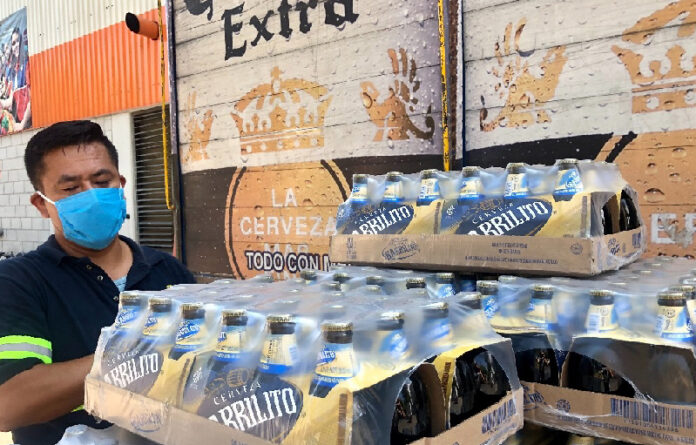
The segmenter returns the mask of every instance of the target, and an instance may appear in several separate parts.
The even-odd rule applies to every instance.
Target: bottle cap
[[[449,272],[441,272],[436,274],[435,279],[436,277],[436,283],[441,284],[446,283],[450,283],[454,282],[455,278],[453,273]]]
[[[351,279],[350,275],[344,272],[336,272],[333,277],[334,281],[336,281],[342,284],[350,280]]]
[[[157,312],[167,312],[171,310],[172,306],[172,302],[170,298],[162,297],[154,297],[149,299],[149,306],[152,311]]]
[[[448,312],[448,304],[444,301],[432,303],[427,305],[423,308],[426,314],[426,315],[442,317],[446,316]]]
[[[408,289],[421,288],[426,288],[426,281],[424,278],[420,277],[415,277],[417,278],[410,278],[406,280],[406,288]]]
[[[524,173],[526,170],[526,164],[524,163],[509,163],[506,168],[509,174],[510,173],[515,174]]]
[[[596,305],[609,305],[614,303],[614,294],[612,291],[604,289],[593,289],[589,291],[591,298],[591,304]]]
[[[322,331],[329,332],[337,332],[352,331],[354,325],[350,322],[326,322],[321,325]]]
[[[550,285],[542,284],[535,284],[532,289],[532,298],[539,299],[552,299],[553,295],[554,288]]]
[[[566,159],[562,159],[558,160],[558,164],[560,169],[568,169],[576,167],[578,164],[578,160],[574,158],[564,158]]]
[[[421,177],[422,179],[426,179],[433,178],[437,176],[438,170],[434,169],[430,169],[426,170],[423,170],[421,173]]]
[[[205,314],[202,303],[185,303],[181,305],[181,313],[183,318],[191,320],[191,319],[195,319],[204,318]]]
[[[317,279],[318,275],[316,270],[311,269],[307,269],[300,272],[300,277],[305,280],[308,281],[314,281]]]
[[[271,314],[273,315],[268,315],[266,318],[268,323],[290,323],[294,321],[294,318],[292,314]]]
[[[367,183],[368,181],[368,175],[366,174],[353,174],[352,179],[353,183]]]
[[[658,297],[658,301],[677,301],[684,300],[685,296],[683,292],[667,291],[663,292],[659,292],[657,296]]]
[[[497,281],[487,280],[480,280],[476,282],[476,286],[478,291],[485,295],[489,295],[494,294],[498,292],[499,283]]]
[[[391,171],[386,174],[386,180],[391,182],[400,181],[402,178],[403,173],[398,171]]]
[[[475,177],[480,175],[480,171],[481,171],[480,167],[476,166],[464,166],[462,170],[462,175],[465,177]]]
[[[374,276],[370,276],[366,277],[366,284],[369,285],[374,285],[381,286],[385,283],[385,279],[381,276],[377,275],[372,275]]]
[[[247,321],[247,311],[243,309],[228,309],[222,311],[223,324],[227,326],[240,324],[245,325]]]
[[[322,289],[326,291],[340,291],[341,289],[341,285],[338,281],[334,281],[332,282],[322,283]]]
[[[498,281],[499,283],[508,285],[516,283],[518,281],[518,277],[517,276],[507,275],[502,275],[498,277]]]
[[[264,283],[272,283],[274,282],[274,278],[271,274],[267,273],[266,273],[255,276],[253,279],[254,281]]]
[[[141,293],[136,291],[125,291],[120,293],[119,298],[120,304],[124,306],[140,306],[143,300]]]
[[[400,311],[389,311],[385,312],[380,313],[380,319],[385,321],[396,320],[404,320],[405,316],[404,312]]]
[[[463,306],[470,309],[481,309],[482,305],[481,302],[482,296],[480,292],[465,292],[458,301],[459,305]]]

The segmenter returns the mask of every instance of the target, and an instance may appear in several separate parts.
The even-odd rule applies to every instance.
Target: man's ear
[[[122,188],[125,187],[126,182],[126,178],[122,175],[120,175],[120,183]]]
[[[32,204],[39,212],[43,218],[51,218],[46,208],[46,201],[36,192],[30,196],[30,201]]]

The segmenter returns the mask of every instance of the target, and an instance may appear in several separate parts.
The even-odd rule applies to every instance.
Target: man
[[[54,444],[61,438],[66,427],[76,424],[104,427],[82,409],[85,376],[89,373],[101,328],[113,324],[117,311],[119,290],[160,290],[169,285],[194,282],[193,277],[184,266],[171,256],[137,244],[133,241],[117,234],[126,216],[123,189],[126,180],[118,172],[118,157],[114,146],[104,135],[99,125],[88,121],[60,122],[40,131],[30,139],[25,152],[25,164],[28,176],[36,191],[31,197],[31,202],[45,219],[49,217],[56,233],[36,250],[17,258],[0,262],[0,431],[13,431],[14,442],[24,445]]]

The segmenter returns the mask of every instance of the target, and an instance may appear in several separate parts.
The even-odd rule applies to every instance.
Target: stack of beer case
[[[693,325],[696,320],[696,261],[666,257],[658,257],[639,261],[624,269],[592,279],[499,277],[497,281],[479,281],[478,286],[483,296],[485,314],[494,331],[512,340],[518,375],[525,392],[525,420],[541,425],[572,432],[576,434],[644,444],[666,444],[695,443],[694,413],[696,409],[696,361]]]
[[[460,171],[448,172],[429,170],[414,174],[392,172],[380,176],[354,175],[352,192],[346,202],[340,205],[337,214],[337,235],[332,237],[330,255],[333,262],[419,269],[501,273],[552,274],[582,276],[592,276],[604,271],[617,269],[639,258],[646,244],[635,192],[622,177],[613,163],[563,159],[550,166],[510,163],[506,169],[467,167]]]
[[[517,371],[525,391],[525,415],[529,432],[515,434],[510,443],[524,443],[523,437],[552,437],[534,424],[572,432],[567,443],[607,443],[609,438],[638,443],[694,443],[696,436],[693,423],[694,355],[689,334],[672,332],[691,329],[691,319],[680,308],[692,305],[689,287],[667,291],[684,278],[680,275],[692,265],[667,259],[631,266],[645,251],[645,234],[635,191],[624,180],[614,164],[563,158],[550,167],[511,163],[505,169],[470,167],[455,172],[427,171],[407,175],[394,171],[380,176],[354,175],[351,195],[337,212],[337,233],[331,244],[331,260],[353,264],[454,271],[470,274],[504,275],[497,281],[478,281],[477,288],[483,296],[483,311],[495,331],[511,340],[516,354]],[[586,278],[521,278],[533,276]]]
[[[115,325],[103,329],[92,370],[86,381],[85,408],[92,414],[159,443],[187,445],[193,443],[305,444],[500,443],[523,426],[523,392],[517,377],[511,342],[495,333],[487,322],[479,293],[456,293],[455,275],[356,267],[341,267],[331,272],[304,271],[299,279],[277,282],[264,275],[248,281],[221,280],[207,285],[181,285],[159,292],[123,292]]]

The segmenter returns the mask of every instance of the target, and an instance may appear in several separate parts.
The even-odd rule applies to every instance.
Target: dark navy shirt
[[[94,353],[102,327],[112,325],[117,313],[119,292],[114,283],[102,269],[87,258],[78,258],[67,255],[59,246],[53,235],[42,246],[25,255],[0,262],[0,384],[40,363],[49,364],[77,359]],[[126,290],[163,290],[169,285],[195,282],[192,274],[176,259],[170,255],[138,244],[125,237],[120,237],[132,249],[133,263],[127,275]],[[83,410],[79,410],[47,423],[30,426],[13,431],[13,440],[20,445],[52,445],[59,441],[68,425],[83,424],[99,428],[108,426],[105,422],[98,423]]]

